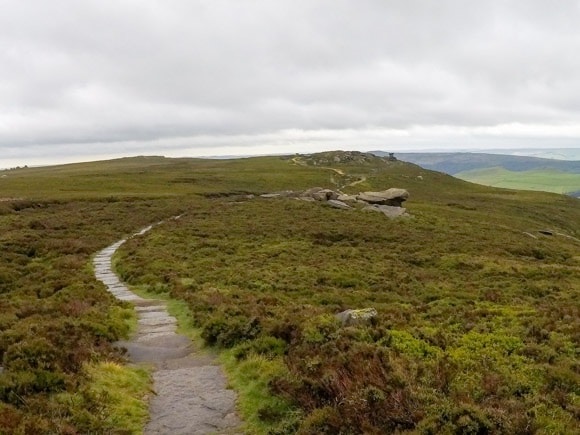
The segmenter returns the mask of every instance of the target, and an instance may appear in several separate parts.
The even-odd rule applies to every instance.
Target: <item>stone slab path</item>
[[[121,240],[97,253],[94,259],[95,275],[117,299],[133,303],[138,315],[138,330],[133,340],[118,342],[119,345],[126,348],[131,362],[152,364],[155,368],[153,375],[155,395],[150,404],[150,420],[144,430],[144,434],[241,434],[241,423],[235,411],[235,392],[226,388],[226,380],[220,367],[212,357],[195,351],[189,338],[176,333],[177,322],[175,318],[169,315],[163,301],[142,298],[131,292],[119,279],[112,269],[111,260],[114,253],[126,240]],[[135,235],[142,235],[154,226],[149,226]]]

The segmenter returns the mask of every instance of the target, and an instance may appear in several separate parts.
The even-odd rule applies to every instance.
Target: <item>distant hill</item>
[[[396,157],[400,160],[413,163],[427,169],[443,172],[468,181],[491,186],[517,189],[549,191],[577,196],[580,189],[580,161],[571,161],[521,156],[494,154],[458,152],[456,153],[396,153]],[[372,151],[373,154],[380,156],[388,156],[389,152],[379,151]]]
[[[501,167],[510,171],[526,171],[540,169],[549,169],[574,173],[580,173],[580,161],[571,161],[519,156],[495,154],[457,152],[459,153],[396,153],[396,157],[401,160],[413,163],[428,169],[434,170],[454,175],[461,172],[484,168]],[[372,151],[373,154],[380,156],[388,156],[389,152],[377,151]]]

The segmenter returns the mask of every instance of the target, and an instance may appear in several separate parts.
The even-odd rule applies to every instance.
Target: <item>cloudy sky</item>
[[[580,147],[580,0],[488,0],[484,1],[446,0],[245,0],[0,0],[0,167],[147,154],[178,156],[303,152],[328,149],[393,150]]]

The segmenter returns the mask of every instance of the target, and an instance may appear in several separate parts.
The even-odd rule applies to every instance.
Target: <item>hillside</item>
[[[510,171],[526,171],[540,169],[550,169],[563,172],[580,173],[580,161],[570,161],[511,155],[456,152],[458,153],[396,153],[397,158],[401,160],[410,162],[429,169],[447,173],[453,175],[461,172],[484,168],[500,167]],[[372,151],[373,154],[387,156],[388,152]]]
[[[124,356],[111,345],[131,329],[131,306],[113,300],[87,267],[93,253],[149,224],[177,214],[183,215],[123,244],[114,260],[119,274],[140,294],[166,295],[185,302],[191,314],[184,328],[192,328],[206,345],[220,352],[232,384],[240,394],[239,409],[250,433],[574,433],[579,421],[579,374],[580,314],[576,299],[580,281],[580,200],[543,192],[506,190],[473,184],[408,163],[355,152],[330,153],[226,160],[140,158],[9,171],[0,181],[0,359],[0,433],[116,433],[120,427],[138,427],[146,417],[142,401],[148,387],[114,394],[139,402],[110,401],[112,386],[104,381],[113,361],[121,363]],[[405,205],[411,217],[388,220],[383,214],[364,212],[356,202],[352,209],[339,210],[317,201],[300,201],[288,196],[260,197],[263,193],[301,191],[316,186],[349,193],[401,188],[410,192]],[[369,319],[343,322],[335,315],[349,309],[368,309]],[[138,384],[128,367],[123,382],[114,382],[119,389]]]
[[[468,181],[491,186],[519,189],[537,190],[568,194],[575,196],[580,189],[580,161],[570,161],[520,156],[482,153],[397,153],[397,158],[404,161],[411,162],[427,169],[443,172]],[[389,153],[380,151],[373,151],[374,155],[385,156]]]
[[[580,197],[579,191],[580,185],[580,172],[576,173],[564,172],[553,169],[541,169],[522,171],[512,171],[497,167],[492,168],[478,169],[460,172],[454,175],[455,177],[475,183],[498,187],[516,189],[526,189],[559,193]]]

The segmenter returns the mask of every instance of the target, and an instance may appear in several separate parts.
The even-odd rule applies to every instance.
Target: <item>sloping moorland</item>
[[[411,162],[425,168],[446,173],[467,181],[496,187],[554,192],[580,197],[580,160],[560,160],[544,158],[497,154],[457,152],[453,153],[396,153],[401,160]],[[382,156],[389,154],[381,151],[373,151],[374,154]]]
[[[1,291],[0,353],[4,369],[0,376],[0,432],[74,433],[120,431],[126,422],[109,417],[116,407],[114,397],[89,368],[122,358],[110,344],[128,331],[129,308],[113,300],[90,274],[90,254],[143,226],[175,214],[185,215],[123,245],[116,259],[119,274],[135,288],[184,300],[192,311],[193,324],[207,344],[221,349],[232,383],[240,392],[240,409],[248,424],[247,432],[268,433],[574,433],[580,419],[579,311],[580,265],[580,200],[555,194],[502,190],[475,185],[407,163],[372,159],[336,162],[336,152],[311,157],[242,159],[233,161],[142,158],[49,168],[11,171],[0,182],[1,196],[14,199],[0,203]],[[389,220],[381,214],[332,208],[289,198],[250,198],[247,194],[304,189],[318,185],[353,192],[402,187],[412,194],[406,206],[412,218]],[[333,315],[346,309],[375,308],[379,314],[368,323],[343,327]]]

